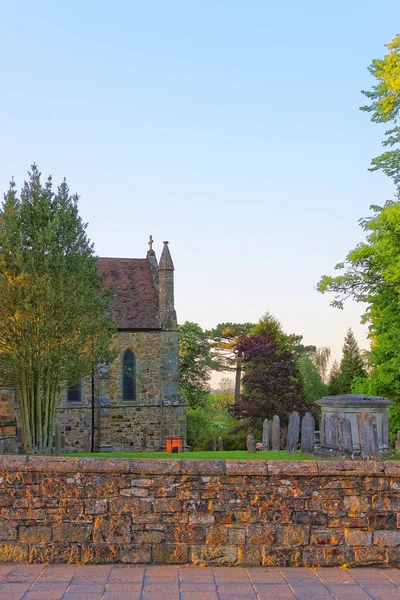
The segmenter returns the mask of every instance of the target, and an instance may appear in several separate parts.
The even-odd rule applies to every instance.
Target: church
[[[99,271],[103,278],[105,287],[113,291],[111,307],[117,329],[114,341],[118,356],[110,366],[98,368],[92,375],[81,380],[79,384],[67,386],[62,390],[56,420],[62,434],[64,452],[95,451],[162,451],[172,443],[182,451],[186,446],[186,406],[179,390],[178,341],[177,319],[174,304],[174,267],[167,241],[165,241],[159,264],[152,246],[154,241],[150,235],[149,249],[145,258],[97,258]],[[13,393],[8,392],[6,398],[3,391],[0,410],[7,408],[8,418],[15,415],[18,423],[18,408],[12,400]]]

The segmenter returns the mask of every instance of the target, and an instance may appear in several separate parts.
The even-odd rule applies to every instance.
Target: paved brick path
[[[296,600],[400,600],[400,570],[393,569],[383,570],[367,568],[359,568],[348,570],[339,569],[263,568],[220,568],[184,566],[137,566],[12,565],[0,566],[0,600]]]

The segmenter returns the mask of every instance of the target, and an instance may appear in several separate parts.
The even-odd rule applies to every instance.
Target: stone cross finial
[[[153,241],[154,241],[152,237],[152,235],[150,235],[148,245],[149,243],[150,249],[151,251],[152,249]]]

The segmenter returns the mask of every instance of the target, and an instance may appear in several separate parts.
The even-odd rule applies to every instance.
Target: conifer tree
[[[339,392],[341,394],[346,394],[350,393],[354,378],[365,378],[367,375],[364,365],[364,361],[360,350],[351,328],[349,328],[346,334],[342,351],[343,353],[340,365],[340,372],[338,384]]]
[[[114,329],[111,315],[107,311],[111,295],[104,290],[102,280],[98,273],[96,259],[77,208],[78,196],[70,194],[65,179],[60,185],[57,192],[53,193],[51,176],[42,186],[38,166],[34,165],[18,199],[14,180],[5,196],[0,216],[0,385],[17,389],[25,451],[31,453],[45,453],[50,451],[52,444],[56,406],[60,396],[60,388],[63,382],[69,381],[74,383],[84,376],[90,374],[93,363],[107,361],[113,355],[108,350]]]
[[[340,394],[340,365],[335,359],[330,370],[328,385],[328,395],[336,395]]]

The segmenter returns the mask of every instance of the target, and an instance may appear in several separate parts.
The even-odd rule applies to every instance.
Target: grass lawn
[[[173,454],[162,452],[118,452],[96,453],[77,453],[69,454],[66,456],[94,457],[106,457],[149,458],[190,459],[194,460],[199,459],[223,460],[227,459],[234,460],[316,460],[313,456],[298,452],[295,454],[289,454],[284,451],[274,452],[270,451],[266,452],[259,451],[255,454],[250,454],[245,451],[225,451],[221,452],[205,451],[199,452],[188,452],[177,454]]]

